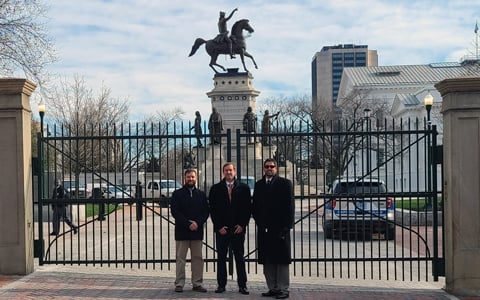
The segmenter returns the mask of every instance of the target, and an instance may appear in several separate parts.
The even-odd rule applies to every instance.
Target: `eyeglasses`
[[[267,169],[273,169],[277,166],[273,165],[265,165],[264,168]]]

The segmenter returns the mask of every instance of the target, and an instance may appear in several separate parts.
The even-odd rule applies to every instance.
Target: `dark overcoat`
[[[291,244],[290,231],[293,227],[294,219],[294,205],[293,189],[291,181],[285,178],[275,176],[269,185],[266,184],[265,177],[255,183],[253,199],[253,214],[258,230],[257,240],[258,254],[258,259],[260,264],[291,264]]]
[[[175,240],[203,240],[204,229],[204,223],[208,220],[209,211],[206,193],[196,188],[194,188],[190,194],[190,189],[185,186],[173,192],[171,202],[171,211],[172,215],[175,219]],[[191,231],[189,228],[191,221],[195,221],[199,227],[197,231]]]
[[[214,231],[216,232],[222,227],[227,226],[229,230],[233,230],[235,225],[240,225],[245,229],[249,222],[252,208],[250,190],[248,185],[237,180],[234,181],[232,192],[232,200],[228,200],[228,192],[225,180],[224,179],[211,187],[209,194],[210,215],[214,226]]]

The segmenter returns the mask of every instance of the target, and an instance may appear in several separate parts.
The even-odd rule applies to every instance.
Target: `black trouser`
[[[63,204],[53,204],[53,221],[52,219],[53,227],[53,232],[57,234],[59,233],[61,219],[70,226],[70,228],[74,229],[76,227],[70,220],[67,215],[66,208],[67,207]]]
[[[233,234],[234,233],[229,231],[226,235],[222,235],[218,232],[216,233],[217,259],[217,282],[219,287],[225,287],[227,282],[227,276],[226,259],[228,250],[230,245],[234,255],[236,268],[237,278],[237,282],[239,287],[246,287],[247,278],[245,266],[244,253],[244,249],[245,233],[237,234]]]

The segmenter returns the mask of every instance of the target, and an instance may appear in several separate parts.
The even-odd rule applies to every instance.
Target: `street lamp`
[[[429,92],[424,98],[424,103],[427,113],[427,124],[430,125],[431,125],[430,116],[430,114],[433,103],[434,98],[433,97]]]
[[[366,122],[367,138],[367,151],[366,160],[367,170],[367,174],[370,174],[371,168],[371,162],[370,135],[370,121],[371,111],[369,108],[365,108],[364,111],[364,117]]]
[[[40,128],[41,136],[42,138],[44,134],[43,130],[44,131],[43,121],[46,109],[46,105],[43,99],[42,99],[38,105],[38,109],[40,117]]]

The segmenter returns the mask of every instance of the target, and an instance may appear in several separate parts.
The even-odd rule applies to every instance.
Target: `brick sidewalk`
[[[192,292],[191,287],[187,282],[183,293],[174,293],[173,288],[173,273],[169,271],[156,270],[142,271],[136,271],[129,269],[107,269],[91,268],[71,267],[64,268],[56,266],[43,268],[29,275],[22,277],[14,276],[10,277],[0,276],[0,299],[246,299],[273,299],[261,297],[261,293],[266,291],[264,282],[258,276],[248,282],[250,295],[246,296],[239,294],[234,280],[229,279],[226,292],[222,294],[217,294],[213,292],[216,287],[216,282],[212,274],[208,274],[204,286],[208,289],[207,293]],[[326,299],[330,300],[343,299],[354,300],[358,299],[427,300],[445,300],[460,299],[448,294],[440,288],[427,283],[423,289],[418,283],[404,283],[386,282],[381,286],[374,286],[368,281],[352,281],[342,279],[336,281],[341,285],[330,284],[328,280],[315,278],[304,282],[292,281],[290,292],[290,299]],[[465,300],[480,298],[461,298]]]

